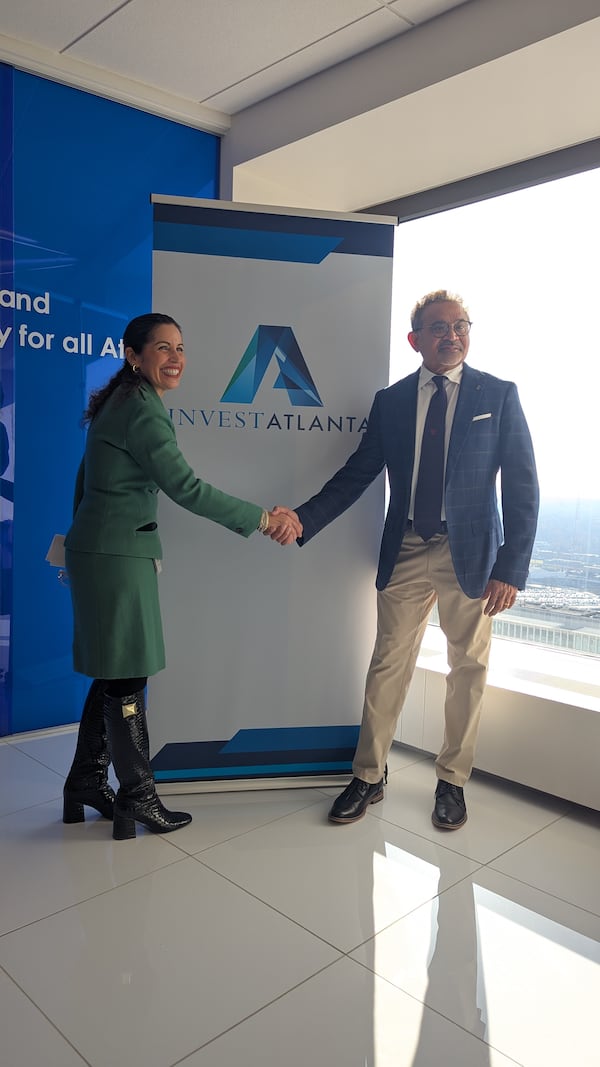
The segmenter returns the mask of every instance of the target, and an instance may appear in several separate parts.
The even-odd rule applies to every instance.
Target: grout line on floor
[[[305,811],[321,802],[320,800],[316,800],[311,803],[263,822],[259,822],[256,826],[251,827],[203,846],[195,852],[189,852],[176,842],[169,842],[190,858],[196,858],[201,856],[204,852],[239,839],[255,831],[264,829],[300,812]]]
[[[93,1065],[62,1031],[61,1031],[57,1025],[32,998],[28,992],[22,987],[4,966],[0,963],[0,970],[28,1001],[32,1005],[36,1012],[40,1014],[65,1043],[69,1046],[87,1067],[93,1067]]]
[[[347,955],[346,951],[312,930],[305,926],[297,919],[287,914],[273,904],[269,903],[252,891],[236,882],[234,879],[211,867],[206,861],[201,859],[197,855],[189,857],[195,860],[212,873],[222,878],[231,885],[262,905],[294,925],[310,936],[318,940],[341,955]]]
[[[486,862],[490,865],[508,854],[516,848],[530,841],[537,836],[566,817],[565,812],[555,818],[552,818],[549,822],[528,834],[520,840],[503,851],[499,853]]]
[[[491,866],[488,867],[494,873],[506,878],[510,879],[518,883],[561,903],[582,913],[590,916],[594,918],[600,919],[600,911],[593,911],[588,908],[562,897],[548,889],[527,881],[521,877],[502,871]]]
[[[487,1049],[496,1052],[516,1067],[525,1067],[525,1065],[515,1059],[501,1049],[484,1040],[472,1031],[438,1009],[422,1000],[406,989],[382,975],[379,974],[366,964],[359,961],[353,960],[374,976],[394,989],[399,991],[419,1005],[423,1010],[428,1011],[441,1018],[466,1034],[471,1038],[479,1042]]]
[[[162,863],[151,870],[135,876],[91,895],[50,912],[14,928],[0,932],[0,945],[4,938],[74,909],[84,905],[87,903],[118,891],[122,888],[144,879],[159,871],[167,869],[193,857],[186,855],[181,855],[166,863]]]
[[[208,1041],[202,1044],[182,1058],[174,1062],[170,1067],[184,1067],[186,1060],[197,1053],[213,1044],[221,1038],[252,1018],[260,1014],[266,1009],[286,997],[338,963],[340,959],[344,958],[345,954],[341,953],[338,959],[334,960],[320,968],[312,974],[308,976],[270,1000],[254,1011],[245,1016]]]

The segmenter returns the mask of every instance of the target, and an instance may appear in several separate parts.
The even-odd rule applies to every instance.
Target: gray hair
[[[460,296],[445,289],[441,289],[427,294],[416,303],[411,313],[411,324],[413,331],[421,327],[424,309],[431,304],[441,302],[451,302],[459,304],[468,320],[469,316],[468,310]]]

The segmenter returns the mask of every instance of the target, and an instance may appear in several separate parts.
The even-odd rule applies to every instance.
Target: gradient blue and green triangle
[[[256,330],[221,399],[221,403],[251,403],[255,398],[271,360],[276,357],[280,372],[273,388],[286,389],[292,406],[323,406],[321,399],[294,334],[291,326],[259,325]]]

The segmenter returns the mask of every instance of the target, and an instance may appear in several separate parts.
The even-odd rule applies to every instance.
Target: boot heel
[[[123,815],[118,815],[115,813],[113,821],[113,840],[129,840],[136,838],[136,827],[134,819]]]
[[[82,712],[74,758],[63,788],[64,805],[63,810],[63,822],[68,823],[76,823],[85,821],[84,806],[95,808],[104,818],[112,819],[114,792],[108,783],[107,776],[109,757],[103,711],[104,693],[104,682],[96,678],[91,684]]]
[[[126,696],[112,696],[106,692],[104,711],[113,766],[120,785],[114,805],[113,836],[114,840],[128,840],[136,837],[136,823],[140,824],[153,833],[168,833],[188,825],[193,817],[189,813],[168,811],[157,796],[154,778],[148,755],[148,733],[143,689]]]
[[[72,824],[86,821],[85,820],[84,805],[66,796],[63,798],[63,823]]]

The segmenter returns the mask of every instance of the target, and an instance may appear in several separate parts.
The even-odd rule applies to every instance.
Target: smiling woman
[[[144,698],[147,678],[166,666],[157,580],[162,552],[157,523],[157,497],[159,488],[182,507],[246,537],[258,529],[281,544],[292,544],[302,531],[287,516],[271,514],[256,504],[230,496],[197,477],[178,448],[173,425],[160,398],[179,384],[186,363],[180,326],[169,316],[149,313],[131,321],[123,334],[125,364],[101,390],[92,395],[83,420],[90,423],[85,454],[76,480],[73,523],[64,542],[74,616],[74,669],[94,679],[83,711],[75,759],[64,788],[64,822],[83,821],[85,804],[114,820],[113,836],[117,839],[135,837],[135,821],[160,834],[185,826],[192,818],[185,812],[167,812],[157,797],[151,770]],[[110,758],[121,785],[116,798],[106,779]]]
[[[130,344],[125,350],[125,356],[134,373],[139,373],[152,385],[160,397],[168,390],[178,387],[186,362],[182,336],[179,326],[174,322],[157,325],[139,353]]]

